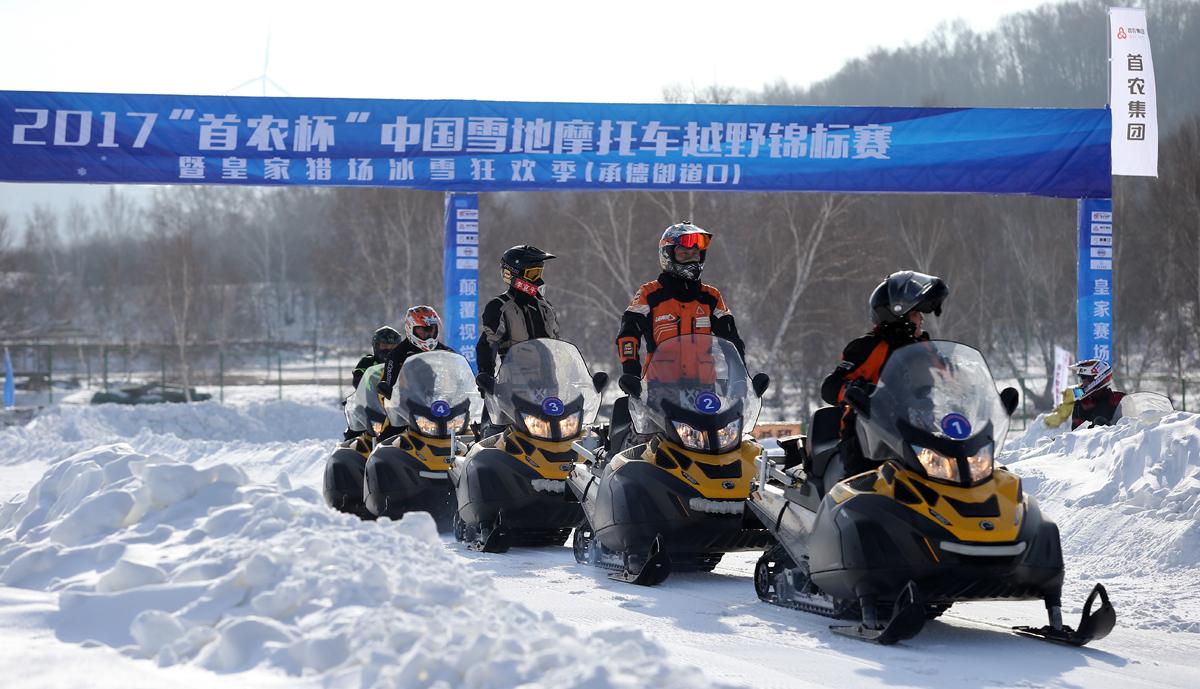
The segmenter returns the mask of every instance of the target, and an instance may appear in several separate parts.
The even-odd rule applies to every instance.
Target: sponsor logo
[[[667,313],[659,315],[655,318],[655,322],[670,321],[674,321],[676,317],[672,314]]]
[[[729,490],[735,488],[735,483],[732,481],[722,481],[722,488]]]
[[[1124,27],[1118,27],[1117,39],[1123,40],[1127,38],[1127,35]]]
[[[979,523],[980,528],[986,531],[992,531],[995,527],[994,523],[989,520],[981,520]]]

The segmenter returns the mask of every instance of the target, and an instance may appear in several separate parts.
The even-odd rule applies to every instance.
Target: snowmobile
[[[451,530],[455,505],[447,471],[455,456],[466,449],[457,439],[465,435],[481,404],[475,392],[475,383],[471,366],[461,354],[445,351],[430,351],[413,355],[405,361],[384,405],[389,425],[398,432],[377,444],[367,459],[365,467],[364,500],[366,509],[375,516],[395,519],[410,511],[426,511],[432,515],[441,531]]]
[[[726,552],[762,549],[771,542],[771,533],[745,511],[756,456],[763,450],[758,444],[742,435],[754,425],[769,378],[760,372],[752,382],[733,343],[705,334],[691,334],[668,339],[657,346],[641,378],[626,373],[618,382],[629,396],[630,416],[636,433],[652,435],[649,441],[573,468],[569,487],[582,504],[587,523],[575,531],[573,549],[577,562],[612,570],[609,578],[641,585],[659,585],[673,570],[711,571]]]
[[[533,339],[513,345],[505,355],[495,378],[482,374],[475,379],[484,392],[490,420],[504,429],[476,442],[464,457],[455,459],[448,470],[458,504],[453,526],[457,540],[483,552],[504,552],[513,546],[563,545],[573,529],[583,522],[580,505],[566,488],[567,474],[583,458],[571,445],[586,433],[599,408],[600,392],[607,382],[607,373],[591,375],[579,351],[569,342],[549,339]]]
[[[368,456],[374,447],[377,438],[385,433],[389,427],[382,400],[376,389],[384,370],[384,364],[379,364],[365,370],[357,387],[343,402],[347,425],[350,430],[359,432],[358,436],[341,442],[327,461],[323,485],[323,495],[329,506],[340,511],[357,515],[364,519],[374,519],[374,515],[366,509],[363,497],[364,474]]]
[[[1120,419],[1128,417],[1135,419],[1145,418],[1156,420],[1174,411],[1172,403],[1168,397],[1160,394],[1148,392],[1136,392],[1126,394],[1118,405],[1111,423],[1116,424]]]
[[[1020,478],[995,462],[1017,402],[1016,389],[999,393],[981,353],[967,346],[943,340],[906,345],[891,355],[873,392],[849,386],[845,397],[857,413],[856,433],[865,456],[883,462],[877,469],[842,479],[839,442],[842,409],[828,406],[815,412],[808,436],[785,439],[783,466],[762,457],[749,501],[750,509],[778,541],[757,562],[753,582],[763,601],[852,622],[830,627],[838,633],[887,645],[915,636],[927,622],[958,602],[997,599],[1044,600],[1050,623],[1042,627],[1014,627],[1022,635],[1080,646],[1109,634],[1117,618],[1103,586],[1097,584],[1087,599],[1078,629],[1063,624],[1060,605],[1064,570],[1058,528],[1023,491]]]

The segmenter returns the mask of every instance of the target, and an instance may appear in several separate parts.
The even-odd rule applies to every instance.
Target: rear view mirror
[[[754,375],[751,380],[753,389],[756,395],[760,398],[764,395],[768,388],[770,383],[770,379],[767,373],[760,372]]]
[[[633,374],[625,373],[620,376],[618,383],[620,389],[632,398],[640,398],[642,390],[641,379]]]
[[[1019,393],[1014,387],[1007,387],[999,393],[1005,411],[1010,416],[1014,413],[1019,403]]]
[[[592,380],[594,388],[597,393],[602,393],[609,381],[609,377],[606,372],[600,371],[592,375]]]

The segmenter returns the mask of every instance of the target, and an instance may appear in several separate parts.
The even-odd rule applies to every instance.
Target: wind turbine
[[[268,83],[286,96],[290,96],[289,92],[268,76],[268,70],[270,54],[270,29],[268,29],[267,35],[263,69],[261,75],[252,78],[228,90],[227,93],[230,94],[256,82],[261,83],[261,95],[266,98]]]

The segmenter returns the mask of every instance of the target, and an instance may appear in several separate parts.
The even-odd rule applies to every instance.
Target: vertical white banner
[[[1112,118],[1111,146],[1113,175],[1142,176],[1158,177],[1158,134],[1155,79],[1145,9],[1109,8],[1110,50],[1110,103]]]
[[[1057,405],[1061,398],[1062,392],[1073,384],[1070,374],[1070,366],[1073,362],[1070,351],[1056,345],[1054,348],[1054,376],[1052,390],[1052,404]]]

